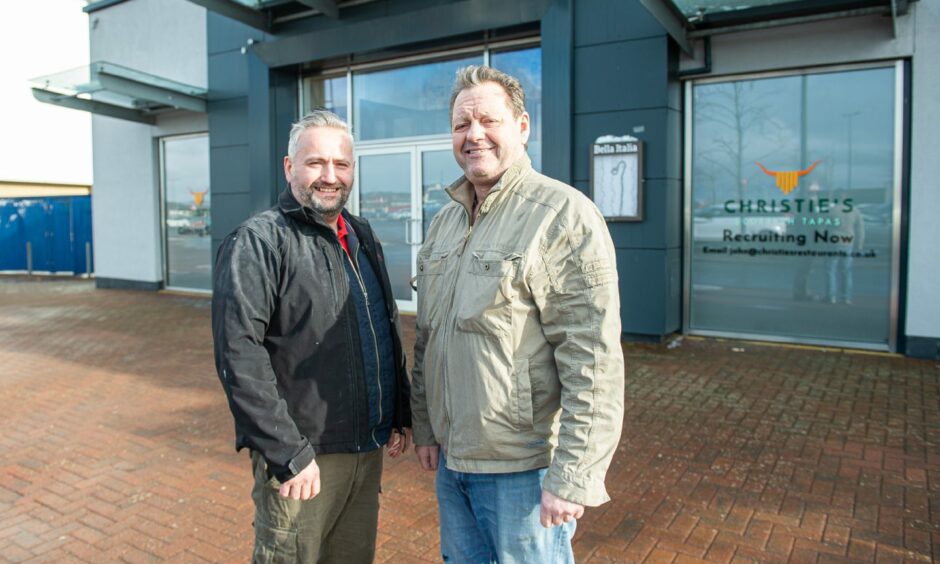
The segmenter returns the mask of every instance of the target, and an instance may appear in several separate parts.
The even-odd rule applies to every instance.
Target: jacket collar
[[[503,199],[504,195],[509,193],[518,185],[519,181],[531,168],[531,161],[526,153],[507,169],[490,191],[480,205],[480,214],[485,213]],[[474,196],[474,189],[471,182],[464,175],[445,189],[449,196],[455,201],[461,204],[467,211],[469,216],[472,212],[472,208]]]

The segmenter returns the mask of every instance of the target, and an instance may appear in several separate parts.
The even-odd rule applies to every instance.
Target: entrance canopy
[[[889,16],[896,33],[896,17],[907,12],[909,4],[915,0],[683,0],[638,0],[654,16],[686,53],[692,55],[692,40],[718,34],[795,24],[827,19],[877,14]]]
[[[267,32],[272,32],[275,22],[293,19],[309,15],[322,14],[333,19],[339,19],[339,4],[362,4],[363,0],[251,0],[189,0],[193,3],[257,29]]]
[[[30,81],[34,97],[43,102],[117,118],[154,125],[157,113],[175,109],[206,113],[206,89],[181,83],[104,61],[98,61],[85,66],[36,78]]]

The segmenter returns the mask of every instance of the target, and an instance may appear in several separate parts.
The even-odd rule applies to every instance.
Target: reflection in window
[[[347,102],[347,80],[345,76],[326,78],[321,77],[306,79],[305,84],[305,104],[308,111],[315,109],[326,109],[336,114],[341,118],[348,121]]]
[[[422,201],[423,234],[425,236],[433,218],[451,199],[445,190],[450,184],[460,177],[463,173],[457,164],[451,150],[424,150],[421,155]]]
[[[464,58],[353,75],[353,103],[355,111],[354,125],[356,138],[364,141],[368,140],[426,135],[446,135],[450,132],[449,98],[456,70],[467,65],[482,63],[482,55]]]
[[[541,77],[541,51],[539,47],[520,50],[499,52],[491,54],[490,60],[493,67],[513,76],[519,80],[525,92],[526,102],[526,109],[530,117],[531,130],[528,146],[528,153],[536,170],[541,171],[541,146],[542,142],[541,125],[542,98]]]
[[[482,53],[458,59],[420,64],[386,70],[357,72],[353,74],[354,133],[357,140],[365,141],[427,135],[448,135],[450,131],[449,100],[456,70],[464,66],[483,63]],[[541,171],[541,114],[542,110],[541,55],[540,46],[521,49],[492,52],[490,59],[490,65],[518,78],[525,89],[527,110],[531,121],[531,132],[528,152],[535,168]],[[329,109],[347,121],[351,118],[346,106],[348,87],[346,75],[330,77],[310,77],[303,80],[304,113],[316,108]]]
[[[211,290],[211,228],[210,219],[211,197],[209,189],[209,144],[207,135],[162,139],[163,190],[164,195],[166,250],[166,283],[167,287],[207,290]]]
[[[360,201],[360,214],[368,219],[377,236],[382,242],[386,265],[394,297],[401,300],[410,300],[412,296],[410,284],[412,252],[405,235],[412,217],[411,202],[412,179],[411,168],[411,154],[410,152],[360,156],[358,165]]]
[[[889,342],[893,244],[895,68],[889,67],[695,85],[693,89],[691,266],[690,328],[700,330],[777,336],[824,341],[885,344]]]

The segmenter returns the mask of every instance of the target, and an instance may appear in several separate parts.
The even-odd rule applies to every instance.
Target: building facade
[[[92,200],[96,282],[99,287],[147,289],[177,288],[207,292],[211,286],[211,237],[208,124],[204,98],[207,84],[206,9],[186,1],[135,0],[124,2],[90,3],[85,9],[89,16],[90,66],[77,81],[78,90],[92,90],[92,102],[108,106],[91,108],[95,189]],[[192,97],[187,106],[174,107],[168,97]]]
[[[736,2],[671,2],[648,0],[349,0],[343,1],[103,0],[88,5],[93,60],[106,60],[204,90],[205,112],[173,107],[155,110],[149,126],[105,116],[95,116],[95,246],[99,284],[206,289],[212,251],[246,217],[271,205],[285,185],[281,166],[291,123],[312,107],[328,107],[351,122],[357,142],[356,184],[349,207],[371,220],[386,245],[396,296],[403,310],[413,309],[416,297],[408,284],[427,223],[444,201],[442,189],[459,175],[449,147],[449,87],[456,67],[486,62],[519,77],[526,86],[534,136],[528,150],[536,168],[594,197],[633,202],[630,214],[612,213],[608,225],[617,249],[624,334],[628,338],[659,340],[676,332],[891,351],[931,358],[940,357],[940,298],[932,290],[940,269],[937,259],[940,161],[929,154],[940,142],[940,102],[932,95],[940,86],[940,9],[935,3],[871,1],[762,2],[728,11]],[[606,138],[643,148],[618,160],[596,144]],[[193,171],[196,156],[208,165],[208,182]]]

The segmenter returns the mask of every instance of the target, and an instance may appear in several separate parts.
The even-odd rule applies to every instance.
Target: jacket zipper
[[[359,420],[358,415],[354,419],[354,423],[355,447],[357,452],[361,451],[361,446],[359,442]],[[354,389],[353,392],[353,398],[358,397],[358,383],[356,378],[351,378]],[[338,246],[338,252],[342,255],[348,256],[344,249],[339,244],[338,238],[336,238],[337,244],[333,251],[335,251]],[[336,276],[335,279],[337,284],[342,284],[347,281],[347,277],[344,275],[342,276]],[[329,261],[326,261],[332,277],[334,271],[329,265]],[[349,338],[350,342],[353,342],[353,335],[349,334]],[[344,259],[340,258],[340,262]]]
[[[473,231],[473,225],[470,225],[465,235],[461,244],[460,251],[457,256],[462,256],[466,248]]]
[[[380,358],[377,337],[372,319],[368,293],[360,274],[358,266],[358,259],[353,259],[349,254],[344,252],[345,255],[352,265],[356,278],[363,293],[370,330],[373,339],[376,362],[376,379],[379,390],[379,399],[378,404],[379,414],[377,426],[372,429],[371,436],[373,442],[377,447],[381,447],[375,436],[376,429],[381,422],[383,417],[383,409],[382,405],[383,397],[383,392],[381,378],[381,373]]]

